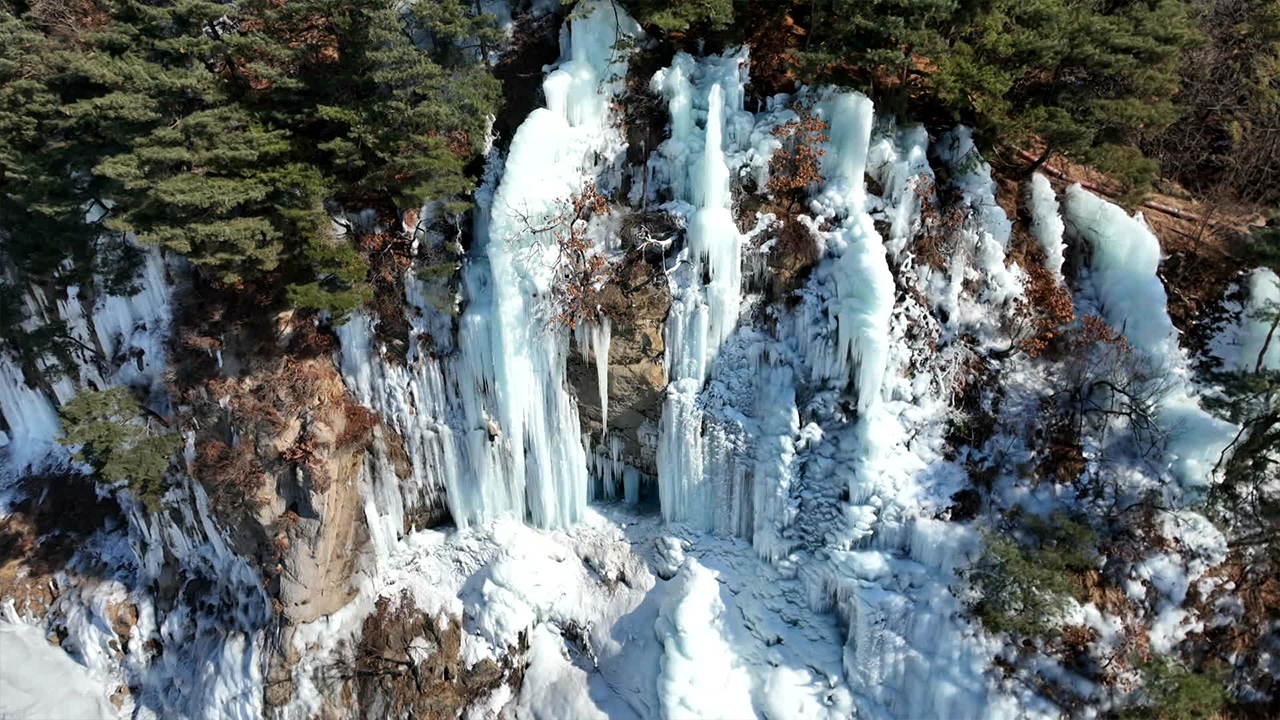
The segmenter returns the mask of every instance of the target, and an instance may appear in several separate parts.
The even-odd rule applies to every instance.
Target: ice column
[[[663,718],[671,720],[756,717],[751,700],[751,678],[730,641],[724,617],[726,611],[716,573],[690,558],[681,568],[664,597],[655,626],[656,635],[663,648],[657,689]]]
[[[886,367],[889,341],[888,325],[895,295],[893,278],[888,266],[885,248],[866,209],[865,174],[873,114],[872,102],[856,92],[836,96],[821,107],[830,123],[831,148],[824,162],[827,184],[818,201],[842,218],[840,226],[830,234],[829,246],[835,257],[832,273],[836,295],[829,301],[828,312],[837,325],[834,348],[817,348],[812,366],[815,379],[847,379],[856,382],[858,411],[865,412],[878,399]]]
[[[611,96],[619,90],[627,65],[617,48],[620,39],[641,34],[637,23],[610,6],[595,1],[562,34],[564,61],[543,80],[547,107],[534,110],[513,136],[502,172],[494,156],[486,168],[486,181],[477,193],[476,242],[462,269],[467,311],[458,319],[456,349],[448,336],[452,320],[430,307],[417,280],[408,274],[405,280],[412,332],[405,364],[382,361],[367,319],[358,316],[341,329],[343,373],[359,400],[375,409],[400,434],[412,466],[411,477],[399,480],[383,448],[369,461],[366,476],[370,483],[366,514],[384,542],[392,542],[409,507],[438,503],[445,495],[454,521],[461,527],[510,513],[541,527],[564,527],[582,518],[588,494],[587,456],[579,439],[578,407],[566,388],[567,333],[553,321],[557,310],[550,303],[557,246],[554,235],[544,228],[624,147],[608,116]],[[601,397],[607,397],[608,324],[589,331],[601,375]],[[425,353],[423,347],[435,348],[438,358]]]
[[[566,390],[565,366],[568,335],[555,327],[550,303],[556,242],[554,234],[540,230],[600,168],[597,160],[621,149],[621,140],[607,118],[610,96],[627,70],[625,61],[615,49],[619,36],[639,36],[640,28],[621,12],[598,3],[594,10],[573,21],[570,28],[570,59],[551,73],[543,83],[548,108],[534,110],[519,128],[510,146],[503,177],[493,195],[486,234],[476,250],[488,262],[488,277],[467,273],[468,290],[473,302],[464,321],[487,327],[490,367],[481,367],[486,385],[496,396],[497,417],[493,419],[513,460],[508,474],[488,472],[489,481],[504,482],[522,494],[531,522],[542,527],[561,527],[578,521],[584,512],[588,493],[586,455],[578,437],[580,432],[577,405]]]
[[[1063,241],[1065,226],[1059,214],[1059,208],[1055,193],[1048,179],[1043,174],[1037,173],[1032,178],[1027,190],[1032,216],[1031,229],[1045,253],[1045,266],[1060,284],[1063,282],[1062,270],[1066,246]]]
[[[1262,369],[1280,369],[1280,332],[1272,332],[1272,323],[1256,315],[1261,311],[1280,312],[1280,280],[1273,271],[1260,267],[1251,274],[1249,282],[1249,296],[1242,320],[1243,330],[1240,359],[1238,365],[1241,370],[1252,371],[1258,366],[1260,355]]]
[[[741,117],[746,54],[742,53],[696,60],[684,53],[677,56],[671,67],[656,73],[651,86],[667,99],[671,116],[671,136],[659,150],[678,199],[688,207],[687,245],[672,279],[673,302],[666,328],[666,369],[670,380],[661,423],[658,453],[659,490],[665,520],[687,520],[707,530],[715,523],[716,494],[704,474],[703,412],[696,401],[720,347],[736,327],[741,299],[741,238],[731,213],[730,168],[726,153],[727,131],[731,117],[736,127]],[[706,111],[704,128],[699,138],[698,125],[703,107]]]

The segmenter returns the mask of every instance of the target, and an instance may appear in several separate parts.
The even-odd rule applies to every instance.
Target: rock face
[[[253,561],[261,570],[278,613],[289,623],[304,623],[334,612],[354,597],[352,578],[369,539],[359,492],[361,471],[378,418],[352,400],[321,340],[312,326],[296,327],[285,317],[277,352],[221,368],[181,391],[181,403],[191,409],[190,427],[196,428],[190,474],[203,485],[238,554]]]
[[[608,370],[608,431],[623,440],[622,459],[644,473],[656,474],[657,431],[667,379],[663,366],[665,319],[671,304],[671,294],[664,275],[639,252],[632,252],[614,270],[614,280],[600,291],[598,301],[612,323]],[[568,359],[568,376],[577,393],[582,432],[590,435],[593,446],[601,443],[602,409],[594,360],[574,351]]]
[[[295,502],[297,519],[276,536],[287,543],[280,562],[281,570],[278,598],[285,615],[293,622],[307,622],[336,611],[348,602],[354,594],[351,579],[367,537],[359,488],[359,478],[364,447],[343,447],[336,441],[346,429],[318,423],[329,435],[316,434],[322,438],[321,447],[332,448],[318,459],[330,483],[323,493],[312,487],[301,486]],[[350,424],[334,417],[340,426]]]

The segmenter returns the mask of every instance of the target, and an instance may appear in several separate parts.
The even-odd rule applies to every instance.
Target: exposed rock
[[[359,490],[360,471],[378,418],[351,400],[329,354],[301,358],[289,355],[260,359],[236,377],[218,377],[187,393],[197,429],[195,458],[189,472],[206,487],[238,553],[260,565],[277,609],[289,623],[308,622],[337,610],[355,595],[351,581],[368,537]],[[288,335],[302,341],[312,330],[310,324],[302,323]]]
[[[128,686],[120,685],[110,697],[109,700],[113,706],[119,710],[123,708],[128,700],[132,695],[132,691]]]
[[[380,597],[373,612],[365,618],[360,634],[348,651],[329,666],[318,669],[316,678],[327,701],[320,715],[324,720],[355,717],[427,720],[451,720],[463,716],[469,706],[488,697],[496,689],[505,684],[512,689],[511,697],[518,697],[524,671],[527,646],[523,634],[519,646],[509,648],[499,660],[485,659],[468,666],[461,654],[463,632],[460,619],[442,614],[433,616],[418,609],[413,599],[406,594],[398,598]],[[277,706],[288,700],[284,690],[273,689],[277,684],[292,691],[292,681],[276,682],[276,674],[269,668],[267,704]]]
[[[336,611],[348,602],[355,594],[351,579],[367,537],[359,491],[359,471],[363,452],[346,451],[324,461],[326,470],[332,479],[326,492],[308,492],[305,506],[298,512],[299,518],[286,533],[288,543],[283,552],[278,598],[285,616],[294,623],[308,622]]]
[[[139,615],[138,607],[130,601],[115,603],[110,603],[105,607],[106,615],[112,630],[121,641],[126,643],[138,621]]]
[[[270,655],[263,685],[264,703],[269,707],[278,707],[284,705],[292,698],[295,688],[292,672],[292,666],[298,661],[297,652],[293,648],[292,638],[293,634],[292,629],[286,629],[280,644],[281,650]]]
[[[92,479],[73,472],[27,476],[18,487],[23,497],[13,504],[9,515],[0,519],[0,599],[13,601],[15,610],[24,615],[42,617],[70,583],[76,582],[82,574],[90,574],[95,568],[70,566],[73,556],[87,538],[100,528],[124,524],[124,518],[117,502],[111,497],[100,497]],[[134,608],[130,625],[136,621],[138,611]]]
[[[667,379],[663,368],[664,326],[671,299],[665,276],[635,251],[614,269],[614,280],[599,291],[600,304],[612,321],[612,339],[609,352],[609,423],[610,436],[616,434],[624,440],[623,456],[627,463],[650,474],[656,472],[656,430],[660,418]],[[573,351],[568,361],[568,376],[577,394],[582,429],[598,443],[602,424],[601,405],[594,361]]]

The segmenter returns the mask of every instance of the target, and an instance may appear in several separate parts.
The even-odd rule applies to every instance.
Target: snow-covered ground
[[[107,701],[110,690],[62,650],[48,642],[41,627],[25,623],[9,607],[0,621],[0,666],[5,670],[0,675],[0,718],[74,718],[78,720],[106,720],[115,717],[115,710]]]
[[[620,503],[592,505],[583,522],[562,530],[540,530],[505,517],[460,530],[422,530],[405,537],[375,576],[367,578],[358,598],[337,614],[299,629],[293,640],[305,657],[295,676],[300,682],[295,702],[285,716],[306,717],[324,705],[324,693],[306,680],[343,643],[354,639],[378,597],[398,598],[407,591],[422,611],[463,618],[463,656],[468,663],[498,657],[528,632],[529,664],[519,696],[509,698],[518,717],[561,718],[744,717],[797,718],[848,717],[851,701],[841,673],[842,633],[833,615],[811,612],[803,582],[759,561],[751,545],[742,539],[705,534]],[[590,651],[563,637],[568,628],[581,628]]]

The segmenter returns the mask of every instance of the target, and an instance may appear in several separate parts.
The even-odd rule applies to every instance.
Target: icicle
[[[1032,216],[1031,229],[1045,253],[1045,268],[1051,272],[1059,284],[1063,283],[1062,270],[1066,246],[1063,241],[1065,226],[1060,216],[1056,195],[1048,179],[1042,173],[1035,173],[1028,187],[1028,198]]]
[[[609,358],[611,339],[611,321],[608,316],[601,315],[597,323],[590,327],[590,341],[595,360],[599,393],[601,406],[602,427],[601,434],[602,438],[608,437],[608,380]]]
[[[6,354],[0,353],[0,411],[11,434],[8,445],[10,469],[20,473],[37,462],[57,446],[54,441],[60,430],[60,423],[57,412],[46,394],[26,385],[21,369]]]
[[[624,485],[624,494],[625,502],[630,505],[636,505],[639,501],[639,493],[641,482],[641,476],[638,470],[628,466],[624,471],[623,481]]]
[[[1280,310],[1280,280],[1273,271],[1266,268],[1258,268],[1250,275],[1248,301],[1242,317],[1243,330],[1239,360],[1236,366],[1241,370],[1252,372],[1257,365],[1264,346],[1268,349],[1262,356],[1261,368],[1266,369],[1280,369],[1280,332],[1272,334],[1272,323],[1255,315],[1261,311],[1275,312]]]

